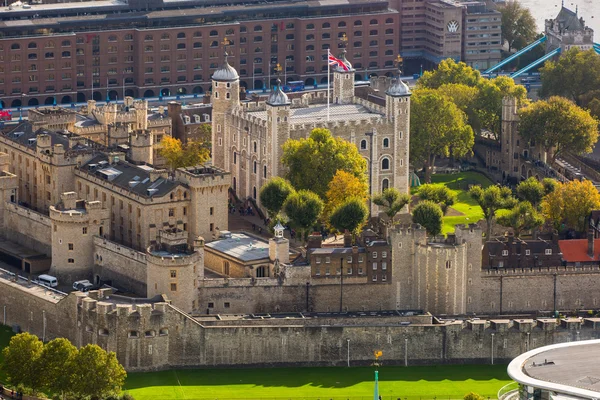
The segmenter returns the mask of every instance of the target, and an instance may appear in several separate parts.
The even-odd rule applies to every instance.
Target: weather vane
[[[394,61],[394,63],[398,69],[399,73],[399,76],[403,76],[402,75],[403,59],[400,54],[398,54]]]
[[[223,45],[225,53],[226,51],[227,53],[227,46],[231,45],[230,44],[230,42],[228,38],[226,36],[221,43]]]
[[[279,77],[279,76],[283,69],[281,65],[278,62],[274,68],[274,70],[277,76]]]

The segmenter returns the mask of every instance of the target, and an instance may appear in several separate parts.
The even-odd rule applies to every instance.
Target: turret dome
[[[407,96],[411,94],[411,92],[407,84],[405,83],[398,77],[392,84],[388,89],[386,93],[391,96]]]
[[[222,81],[231,81],[238,80],[239,78],[238,72],[230,65],[227,60],[228,54],[225,52],[224,61],[221,67],[215,71],[212,77],[213,80]]]
[[[290,105],[290,101],[287,95],[283,91],[281,87],[281,80],[277,79],[277,85],[270,95],[266,103],[273,106]]]

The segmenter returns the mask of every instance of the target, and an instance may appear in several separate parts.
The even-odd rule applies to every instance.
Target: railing
[[[500,389],[497,396],[498,400],[515,400],[518,398],[519,388],[519,384],[516,382],[511,382]]]

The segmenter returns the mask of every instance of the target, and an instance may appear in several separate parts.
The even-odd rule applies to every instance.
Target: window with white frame
[[[502,250],[502,256],[508,256],[508,250]]]
[[[545,249],[545,255],[552,255],[552,249]]]
[[[377,263],[375,262],[373,263],[372,264],[373,270],[377,270]]]

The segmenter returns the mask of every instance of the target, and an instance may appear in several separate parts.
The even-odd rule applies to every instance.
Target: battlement
[[[28,208],[19,205],[15,203],[5,202],[5,209],[10,212],[14,213],[19,216],[30,219],[32,219],[50,228],[51,226],[51,222],[50,218],[46,215],[37,212]]]
[[[71,223],[89,223],[90,220],[101,220],[109,218],[109,209],[102,209],[102,203],[99,201],[90,201],[90,202],[81,200],[77,201],[77,194],[74,192],[66,192],[61,195],[61,203],[55,206],[50,206],[50,217],[53,221]]]
[[[223,170],[213,166],[201,166],[178,168],[175,172],[175,178],[181,182],[195,188],[210,188],[218,186],[225,186],[229,187],[231,184],[231,174]]]
[[[18,186],[18,176],[7,171],[0,171],[0,189],[4,190],[11,189],[16,189]]]
[[[186,250],[179,252],[174,252],[163,250],[157,247],[151,246],[147,250],[146,258],[147,262],[165,268],[178,266],[179,267],[193,264],[199,262],[201,257],[199,252]]]
[[[355,127],[359,127],[367,125],[382,125],[387,124],[387,122],[382,115],[372,115],[374,116],[359,119],[349,120],[343,120],[329,121],[325,120],[306,123],[290,124],[290,131],[298,130],[303,131],[310,130],[314,128],[341,129]]]
[[[77,306],[86,311],[93,312],[98,315],[111,315],[119,317],[129,317],[138,316],[144,318],[145,321],[150,321],[150,315],[165,314],[169,306],[168,302],[162,302],[135,304],[121,304],[116,302],[112,297],[112,289],[101,289],[99,290],[90,291],[87,295],[83,293],[74,293],[77,298]]]
[[[506,267],[494,269],[486,269],[482,270],[483,276],[530,276],[543,275],[566,274],[595,274],[600,273],[600,266],[596,265],[586,265],[578,267],[570,266],[554,266],[546,267],[524,268],[514,268]]]
[[[357,96],[354,96],[353,101],[353,103],[361,105],[368,109],[372,112],[380,113],[381,114],[385,114],[386,110],[384,106],[381,106],[362,98]]]
[[[110,240],[99,236],[94,236],[93,241],[95,247],[99,247],[107,251],[113,252],[115,253],[145,264],[146,260],[146,253],[135,250],[131,248]]]

